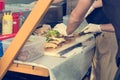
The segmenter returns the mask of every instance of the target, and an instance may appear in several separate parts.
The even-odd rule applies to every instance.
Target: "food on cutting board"
[[[74,35],[70,36],[65,35],[66,33],[66,25],[65,25],[62,23],[58,24],[57,24],[53,27],[55,28],[51,28],[51,26],[49,25],[44,24],[41,28],[36,29],[34,32],[35,35],[38,35],[46,37],[46,38],[45,47],[44,45],[45,50],[52,49],[56,49],[61,47],[65,45],[65,44],[69,44],[71,42],[75,40],[75,36]]]
[[[45,44],[45,48],[55,48],[53,49],[57,48],[57,44],[51,43],[52,42],[48,42],[46,43]]]
[[[46,34],[46,39],[45,48],[58,48],[56,47],[60,46],[61,43],[65,41],[65,40],[60,33],[56,30],[50,29],[52,30],[49,30]]]
[[[48,49],[56,49],[61,47],[65,45],[66,44],[68,44],[74,40],[74,36],[65,36],[61,34],[60,33],[59,31],[51,29],[51,30],[48,31],[46,35],[46,40],[45,47],[46,51]]]
[[[36,29],[33,33],[34,35],[45,36],[46,33],[50,30],[51,30],[51,26],[46,24],[42,25],[42,27]]]
[[[54,37],[52,38],[56,37],[60,37],[60,33],[56,30],[50,30],[46,33],[46,37]]]
[[[64,23],[58,23],[60,24],[56,24],[53,29],[54,30],[60,31],[59,32],[60,34],[66,36],[67,36],[67,35],[66,31],[67,27]]]

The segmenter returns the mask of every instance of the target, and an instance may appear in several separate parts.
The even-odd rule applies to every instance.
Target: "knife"
[[[91,32],[85,33],[83,31],[81,32],[77,35],[82,36],[88,34],[93,34]]]
[[[88,34],[93,34],[94,36],[95,37],[96,37],[101,34],[101,32],[95,33],[90,32],[86,33],[84,33],[83,31],[81,32],[77,35],[82,36]]]
[[[76,44],[75,45],[68,48],[62,51],[58,52],[58,54],[63,55],[66,53],[69,53],[67,52],[71,51],[76,48],[82,46],[82,43],[81,42]]]

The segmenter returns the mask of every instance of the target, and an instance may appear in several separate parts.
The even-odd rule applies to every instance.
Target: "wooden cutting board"
[[[60,52],[71,47],[76,45],[77,44],[81,43],[88,40],[94,36],[90,34],[85,34],[87,35],[80,36],[75,38],[75,40],[69,43],[65,44],[60,47],[56,49],[53,49],[45,50],[44,54],[47,55],[52,56],[61,57],[63,56],[58,53]]]

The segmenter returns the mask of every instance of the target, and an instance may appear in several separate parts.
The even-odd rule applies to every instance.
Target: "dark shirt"
[[[108,24],[109,22],[109,20],[106,16],[104,12],[102,7],[98,7],[100,8],[96,8],[86,17],[86,21],[89,23],[100,24]]]
[[[103,0],[103,8],[106,15],[109,19],[110,23],[112,23],[112,24],[114,27],[115,31],[118,44],[118,51],[116,57],[116,61],[118,68],[117,73],[116,71],[115,79],[113,80],[120,80],[120,0]]]
[[[109,19],[110,23],[112,23],[115,29],[116,36],[118,44],[118,53],[116,57],[116,60],[118,67],[120,63],[120,0],[103,0],[103,8],[106,15]]]

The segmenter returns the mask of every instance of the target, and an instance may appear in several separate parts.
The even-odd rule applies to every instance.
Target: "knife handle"
[[[91,34],[91,32],[86,33],[82,32],[81,33],[80,31],[79,36],[82,36],[87,34]]]

